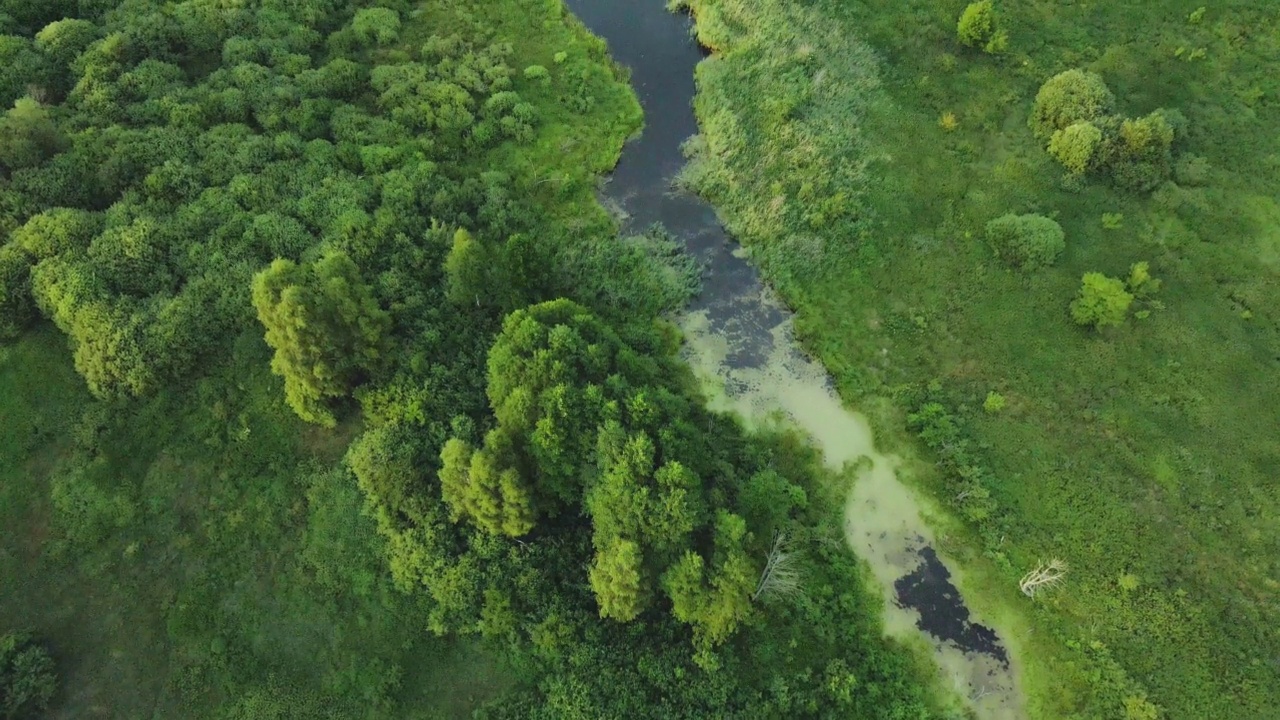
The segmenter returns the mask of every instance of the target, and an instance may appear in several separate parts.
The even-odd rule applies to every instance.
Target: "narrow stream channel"
[[[567,5],[588,28],[606,40],[614,59],[629,68],[646,117],[643,134],[626,145],[604,195],[624,213],[625,232],[635,233],[659,222],[704,264],[701,295],[690,304],[682,323],[686,336],[686,358],[702,377],[723,391],[714,403],[760,422],[781,414],[812,437],[833,469],[861,461],[862,467],[846,508],[846,533],[851,546],[870,566],[885,596],[885,621],[892,633],[903,634],[918,630],[934,649],[934,658],[949,682],[983,719],[1010,720],[1026,717],[1013,663],[996,631],[973,620],[945,562],[933,548],[933,536],[922,517],[918,500],[896,477],[896,459],[877,453],[867,420],[843,407],[825,370],[802,353],[793,338],[791,318],[721,226],[713,208],[699,198],[673,190],[673,180],[685,163],[679,146],[699,130],[691,104],[696,91],[693,69],[706,56],[692,38],[690,19],[667,12],[661,0],[566,0]]]

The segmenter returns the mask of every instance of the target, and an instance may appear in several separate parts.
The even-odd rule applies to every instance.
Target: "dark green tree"
[[[53,662],[47,651],[26,633],[10,632],[0,637],[0,717],[4,720],[25,720],[29,718],[42,717],[56,690],[57,680]]]

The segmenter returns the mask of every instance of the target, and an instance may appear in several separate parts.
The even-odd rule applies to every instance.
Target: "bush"
[[[1095,167],[1100,147],[1103,141],[1103,132],[1091,122],[1081,121],[1053,133],[1047,150],[1072,173],[1082,175]]]
[[[1082,285],[1079,297],[1071,303],[1070,310],[1073,320],[1079,325],[1091,325],[1096,329],[1123,324],[1134,298],[1126,289],[1125,283],[1119,279],[1109,278],[1100,273],[1085,273],[1082,279]]]
[[[1123,188],[1144,192],[1154,189],[1172,175],[1171,149],[1175,133],[1163,113],[1155,112],[1145,117],[1137,119],[1124,119],[1120,127],[1119,135],[1112,171],[1114,181]]]
[[[1055,132],[1065,129],[1078,122],[1094,120],[1114,113],[1115,97],[1098,74],[1074,68],[1054,76],[1043,84],[1036,96],[1029,124],[1035,135],[1043,141],[1049,141]]]
[[[995,11],[993,0],[980,0],[969,4],[960,17],[957,28],[957,35],[960,42],[967,46],[981,49],[990,54],[997,54],[1004,51],[1007,46],[1007,33],[999,27],[999,19]]]
[[[0,637],[0,719],[13,720],[42,716],[56,690],[56,678],[53,662],[45,649],[34,642],[28,633],[10,632]]]
[[[1034,270],[1050,266],[1055,262],[1065,248],[1065,234],[1058,222],[1046,217],[1032,214],[1024,215],[1009,214],[988,222],[986,226],[987,239],[999,257],[1010,265],[1025,270]]]

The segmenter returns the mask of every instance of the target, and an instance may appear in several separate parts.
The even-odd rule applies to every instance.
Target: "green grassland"
[[[1136,2],[1072,3],[1008,0],[995,4],[1009,44],[998,56],[960,45],[955,30],[965,2],[694,0],[699,38],[718,53],[699,67],[698,112],[703,128],[684,182],[708,196],[797,314],[802,339],[831,370],[845,399],[872,412],[890,448],[922,458],[909,464],[914,481],[954,508],[947,549],[976,569],[969,590],[999,612],[1028,617],[1031,629],[1021,638],[1032,711],[1038,717],[1273,717],[1280,703],[1277,469],[1280,465],[1280,317],[1277,313],[1280,174],[1280,25],[1268,2]],[[1123,192],[1101,177],[1069,178],[1027,126],[1033,99],[1044,80],[1073,67],[1098,72],[1114,93],[1118,112],[1130,117],[1174,107],[1189,121],[1174,143],[1172,176],[1152,192]],[[1073,324],[1068,308],[1086,271],[1122,277],[1143,260],[1164,285],[1120,326],[1097,331]],[[985,223],[1007,213],[1037,213],[1055,218],[1066,232],[1066,250],[1054,267],[1030,273],[1007,268],[983,240]],[[1054,556],[1070,564],[1064,587],[1029,600],[1016,591],[1021,574]],[[931,402],[947,413],[942,422],[911,415]],[[982,409],[990,392],[1003,396],[1003,408]],[[926,454],[905,434],[908,426],[921,432]]]

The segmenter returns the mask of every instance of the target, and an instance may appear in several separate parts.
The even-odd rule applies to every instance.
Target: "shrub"
[[[33,641],[28,633],[10,632],[0,637],[0,717],[9,720],[42,716],[56,690],[56,677],[52,660],[45,649]]]
[[[1114,111],[1115,98],[1100,75],[1088,71],[1073,69],[1054,76],[1043,84],[1036,96],[1029,124],[1035,135],[1043,141],[1049,141],[1054,133],[1082,121],[1090,121],[1110,114]]]
[[[1007,46],[1007,33],[999,27],[999,19],[994,7],[993,0],[979,0],[969,4],[960,17],[957,28],[957,35],[960,42],[967,46],[981,49],[990,54],[997,54],[1004,51]]]
[[[1138,298],[1147,298],[1159,291],[1162,281],[1150,275],[1148,262],[1143,261],[1133,264],[1130,268],[1130,273],[1127,283],[1128,291]]]
[[[1071,303],[1070,310],[1073,320],[1079,325],[1091,325],[1096,329],[1123,324],[1134,298],[1125,288],[1125,283],[1115,278],[1109,278],[1100,273],[1085,273],[1082,279],[1082,285],[1079,297]]]
[[[1021,215],[1009,214],[988,222],[986,228],[987,239],[1001,259],[1013,266],[1025,270],[1035,270],[1052,265],[1065,248],[1065,235],[1060,225],[1052,219],[1035,214]]]
[[[1137,119],[1125,119],[1120,126],[1118,142],[1112,169],[1113,178],[1118,185],[1131,190],[1150,191],[1169,178],[1172,173],[1171,150],[1175,132],[1162,113],[1155,112],[1145,117]]]
[[[550,74],[547,68],[541,65],[532,65],[525,68],[523,72],[526,79],[544,84],[550,83]]]
[[[1099,149],[1103,141],[1103,133],[1096,125],[1087,121],[1080,121],[1053,133],[1047,150],[1072,173],[1082,175],[1095,167]]]
[[[994,414],[999,412],[1006,406],[1006,400],[1004,396],[999,393],[994,391],[990,391],[984,400],[983,407],[984,411],[990,414]]]

